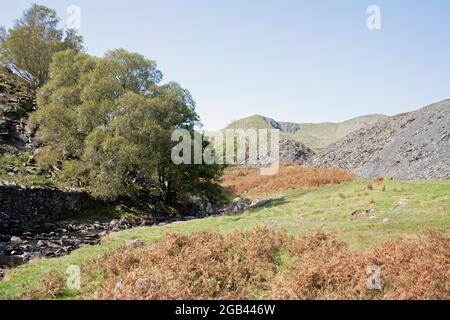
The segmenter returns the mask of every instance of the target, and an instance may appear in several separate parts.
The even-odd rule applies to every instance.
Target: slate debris
[[[305,165],[313,167],[335,167],[348,170],[363,178],[371,178],[379,176],[393,178],[400,180],[445,179],[450,179],[450,99],[427,106],[414,112],[405,113],[386,118],[374,124],[349,134],[341,140],[331,145],[321,152],[307,161]]]

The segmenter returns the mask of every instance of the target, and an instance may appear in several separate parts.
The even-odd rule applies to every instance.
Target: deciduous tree
[[[29,83],[31,88],[38,88],[45,84],[49,77],[49,66],[55,53],[61,51],[68,49],[73,49],[77,51],[83,51],[83,39],[76,31],[70,29],[65,31],[58,27],[60,21],[55,11],[44,6],[33,4],[29,9],[24,12],[22,17],[15,22],[14,26],[7,31],[3,27],[0,33],[0,62],[14,71]]]

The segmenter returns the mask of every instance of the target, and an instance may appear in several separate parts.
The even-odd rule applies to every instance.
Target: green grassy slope
[[[386,181],[379,185],[375,184],[370,188],[371,183],[364,180],[357,180],[351,183],[314,189],[300,189],[273,195],[276,200],[264,207],[236,216],[224,216],[186,222],[181,222],[160,226],[140,228],[112,234],[106,237],[99,246],[85,246],[64,257],[53,259],[45,259],[37,260],[8,272],[5,279],[0,284],[0,299],[20,297],[22,293],[27,292],[37,288],[42,278],[52,272],[64,272],[69,265],[87,264],[91,259],[120,246],[128,239],[140,239],[150,242],[158,241],[167,231],[186,233],[209,229],[224,232],[247,229],[259,225],[282,228],[292,233],[297,233],[320,229],[336,232],[339,238],[344,239],[352,248],[365,250],[389,239],[400,239],[416,237],[429,229],[438,229],[450,232],[450,182],[446,181],[401,182],[395,181]],[[83,291],[66,291],[64,297],[70,299],[83,297]],[[352,216],[351,212],[359,211],[373,209],[369,215]],[[83,283],[83,288],[95,287],[96,283]]]

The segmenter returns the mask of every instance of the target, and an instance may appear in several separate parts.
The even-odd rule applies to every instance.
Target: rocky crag
[[[351,171],[359,176],[367,178],[379,176],[405,180],[434,179],[450,179],[450,99],[427,106],[417,111],[385,118],[378,122],[350,134],[339,141],[331,145],[311,159],[305,164],[315,167],[337,167]]]
[[[33,148],[31,138],[32,134],[27,125],[28,114],[35,109],[35,93],[29,89],[23,81],[6,68],[0,67],[0,153],[8,152],[13,153]]]
[[[274,163],[278,161],[282,164],[289,164],[296,163],[303,164],[315,154],[313,150],[304,145],[304,144],[293,139],[282,135],[279,141],[279,158],[277,159],[270,154],[258,158],[258,160],[256,164],[247,161],[238,164],[239,166],[260,167],[269,166]]]

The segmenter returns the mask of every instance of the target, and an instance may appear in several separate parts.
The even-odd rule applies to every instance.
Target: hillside
[[[309,245],[315,250],[306,261],[310,261],[309,266],[299,266],[294,275],[324,276],[322,284],[330,283],[330,287],[316,287],[330,290],[328,294],[337,298],[344,298],[338,288],[333,286],[335,279],[351,293],[356,291],[351,277],[333,277],[337,269],[361,274],[361,281],[366,281],[367,277],[364,252],[371,252],[383,266],[383,270],[393,273],[392,284],[398,284],[375,296],[363,297],[379,299],[398,298],[399,291],[409,292],[408,298],[429,298],[432,292],[436,297],[449,298],[442,291],[432,291],[440,287],[433,281],[428,281],[430,274],[442,284],[448,284],[448,276],[441,272],[448,269],[448,240],[437,239],[433,242],[417,243],[411,248],[406,241],[419,241],[428,229],[450,231],[449,183],[444,181],[428,181],[414,182],[388,181],[378,184],[363,180],[356,180],[350,183],[314,188],[300,188],[290,191],[282,191],[272,194],[273,200],[264,206],[239,215],[221,216],[158,225],[113,233],[104,238],[98,246],[83,246],[69,255],[52,259],[36,259],[22,267],[9,270],[4,280],[0,282],[0,298],[40,298],[77,299],[92,298],[96,291],[114,294],[115,290],[106,290],[109,284],[116,284],[119,278],[124,286],[130,286],[126,292],[140,294],[140,299],[153,292],[165,294],[164,288],[176,289],[181,298],[194,298],[187,295],[185,288],[204,284],[240,280],[240,270],[255,272],[260,269],[253,266],[260,253],[271,252],[272,248],[269,242],[273,231],[284,230],[290,235],[307,237]],[[81,266],[83,277],[81,290],[61,290],[60,279],[71,265]],[[245,284],[258,286],[268,284],[263,290],[254,290],[248,298],[275,298],[271,289],[275,283],[261,280],[255,276],[252,282],[242,281],[232,288],[246,288]],[[150,288],[143,282],[144,286],[138,286],[130,276],[138,274],[144,275],[144,279],[153,279],[155,269],[142,269],[160,261],[161,265],[155,266],[161,276],[173,275],[170,281],[162,281]],[[225,242],[217,243],[218,233],[238,239],[236,249],[231,241],[227,251],[246,259],[222,259],[222,250],[216,252]],[[276,254],[273,259],[277,272],[293,267],[292,263],[298,260],[288,256]],[[145,252],[163,253],[160,257],[145,260],[145,264],[137,263],[142,260],[130,259],[130,254]],[[292,285],[293,289],[306,289],[305,293],[315,293],[306,285],[315,278],[308,278]],[[421,285],[411,292],[409,282],[398,277],[415,276],[411,283],[421,281]],[[266,227],[269,231],[256,233],[257,238],[245,236],[257,226]],[[216,286],[207,286],[196,298],[210,294],[209,298],[218,299],[209,290]],[[321,250],[328,248],[339,255],[324,256]],[[246,265],[227,264],[226,270],[220,261],[241,262]],[[176,273],[169,274],[166,265],[171,262]],[[332,232],[337,236],[338,242],[328,235],[323,232]],[[257,251],[250,247],[252,243],[256,245],[262,244]],[[183,285],[168,286],[184,279]],[[327,298],[321,295],[301,298]],[[352,251],[341,252],[348,246]],[[263,270],[274,270],[263,265]],[[386,257],[386,262],[380,261],[380,257]],[[207,232],[205,237],[197,232]],[[211,264],[218,262],[217,269]],[[186,244],[185,249],[177,247]],[[110,272],[116,272],[116,279]],[[202,281],[196,281],[201,274]],[[441,265],[436,261],[447,262]],[[330,269],[322,270],[326,265]],[[169,251],[158,251],[165,248]]]
[[[265,129],[263,128],[279,129],[285,136],[289,136],[298,141],[315,150],[320,150],[337,141],[352,132],[374,123],[386,116],[378,115],[369,115],[355,118],[339,123],[302,123],[280,122],[260,115],[256,115],[236,121],[227,126],[227,129]]]
[[[417,111],[392,116],[350,134],[343,139],[331,145],[309,161],[308,165],[316,167],[337,167],[348,170],[362,177],[370,177],[379,176],[410,180],[423,179],[450,179],[450,99],[427,106]]]

